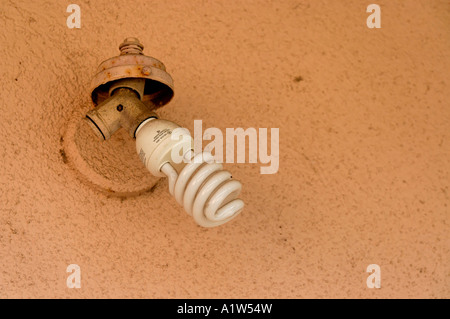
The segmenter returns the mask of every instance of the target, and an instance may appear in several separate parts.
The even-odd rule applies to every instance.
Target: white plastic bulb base
[[[233,219],[243,210],[244,202],[238,198],[242,188],[241,182],[232,179],[231,173],[223,169],[222,164],[214,162],[213,156],[208,152],[199,153],[194,155],[193,148],[193,140],[188,131],[169,121],[151,118],[141,123],[136,132],[136,149],[143,163],[154,176],[167,176],[169,180],[169,190],[179,204],[184,206],[186,212],[193,217],[196,223],[204,227],[213,227],[221,225]],[[182,150],[187,150],[179,156],[180,162],[174,158],[174,153],[178,154]],[[176,139],[171,135],[178,128]],[[186,132],[180,134],[180,129]]]

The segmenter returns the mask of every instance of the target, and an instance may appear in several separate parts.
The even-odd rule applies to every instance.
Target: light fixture
[[[173,80],[167,72],[163,63],[156,59],[143,54],[143,45],[135,38],[127,38],[119,47],[120,55],[109,59],[100,64],[91,86],[91,97],[96,107],[86,114],[86,118],[93,130],[100,138],[107,140],[121,127],[127,131],[131,137],[136,139],[136,149],[142,162],[153,175],[163,177],[167,176],[169,181],[169,190],[179,204],[184,206],[187,213],[193,217],[196,223],[204,227],[213,227],[226,223],[238,215],[243,210],[244,202],[238,198],[242,187],[240,182],[233,179],[230,173],[224,169],[220,163],[216,163],[209,152],[194,154],[192,138],[187,130],[172,122],[160,119],[154,110],[168,103],[173,98]],[[182,161],[175,159],[174,154],[178,154]],[[174,139],[174,131],[178,133]]]

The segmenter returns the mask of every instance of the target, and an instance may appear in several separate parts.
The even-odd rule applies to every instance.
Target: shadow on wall
[[[122,128],[106,142],[97,137],[84,119],[84,114],[76,110],[71,118],[64,134],[61,138],[61,147],[59,151],[63,161],[74,170],[75,174],[84,182],[90,186],[106,194],[123,197],[136,196],[148,192],[152,192],[156,186],[159,178],[152,176],[143,165],[136,153],[135,146],[135,142]]]

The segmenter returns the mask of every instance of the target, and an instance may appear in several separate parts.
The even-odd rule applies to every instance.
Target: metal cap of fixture
[[[143,46],[137,38],[126,38],[119,48],[121,52],[119,56],[113,57],[101,63],[91,83],[91,98],[96,106],[110,97],[110,88],[114,85],[115,81],[132,78],[145,79],[144,95],[140,97],[143,103],[153,110],[163,106],[171,100],[174,94],[172,77],[167,73],[164,65],[161,61],[143,54]]]

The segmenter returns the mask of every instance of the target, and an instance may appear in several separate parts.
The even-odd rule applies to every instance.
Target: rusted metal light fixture
[[[119,47],[121,54],[101,63],[91,83],[91,97],[96,107],[86,114],[86,118],[94,132],[103,139],[107,140],[122,126],[132,138],[136,138],[136,149],[142,162],[154,176],[167,176],[169,180],[169,191],[199,225],[206,227],[214,227],[230,221],[242,211],[244,204],[242,200],[238,199],[242,186],[240,182],[233,180],[231,174],[223,169],[221,164],[214,162],[213,157],[209,152],[194,154],[192,137],[187,130],[170,121],[159,119],[154,110],[168,103],[173,97],[173,81],[162,62],[156,59],[143,54],[143,45],[135,38],[127,38]],[[180,161],[174,159],[174,149],[183,151]],[[177,130],[177,134],[172,134]]]

